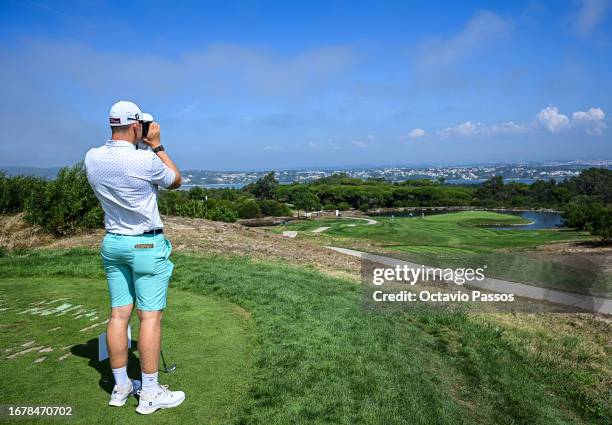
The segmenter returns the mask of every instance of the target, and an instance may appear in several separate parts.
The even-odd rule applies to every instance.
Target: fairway
[[[561,258],[554,260],[535,258],[530,252],[537,246],[556,242],[593,239],[584,232],[563,229],[521,230],[519,225],[515,230],[499,230],[485,227],[493,224],[508,225],[525,223],[524,219],[512,215],[486,211],[466,211],[418,217],[375,217],[378,223],[368,226],[357,220],[317,220],[292,224],[281,229],[302,230],[302,235],[317,240],[322,244],[360,249],[359,244],[366,241],[369,245],[364,250],[418,263],[439,267],[481,267],[486,264],[488,276],[571,292],[607,297],[612,296],[612,276],[601,267],[586,260],[583,264]],[[311,234],[311,230],[321,226],[330,226],[323,234]]]
[[[114,383],[108,361],[98,362],[97,336],[106,330],[104,322],[108,316],[108,305],[105,280],[100,278],[49,277],[5,278],[0,279],[0,294],[3,310],[0,316],[0,335],[2,354],[2,377],[20,383],[2,389],[2,402],[31,404],[73,406],[75,422],[107,424],[128,423],[149,423],[151,419],[135,414],[136,398],[131,397],[124,407],[107,407],[107,403]],[[177,362],[177,371],[171,375],[160,372],[160,381],[174,389],[184,390],[188,394],[182,408],[157,412],[154,423],[175,423],[189,417],[206,417],[206,423],[223,424],[230,422],[234,406],[239,405],[250,383],[252,368],[250,357],[253,348],[249,321],[238,306],[214,297],[197,295],[171,288],[163,329],[163,346],[167,362]],[[140,378],[140,367],[134,343],[129,355],[128,372],[131,378]],[[133,340],[138,341],[138,320],[134,312],[132,320]]]
[[[176,268],[164,330],[164,344],[169,360],[179,365],[175,375],[161,374],[161,381],[188,393],[181,408],[155,413],[154,423],[200,423],[275,424],[380,424],[607,423],[611,418],[608,384],[612,376],[612,364],[605,347],[611,327],[605,322],[569,316],[472,316],[461,314],[414,315],[404,312],[379,313],[362,308],[360,287],[351,281],[332,278],[310,269],[256,261],[243,257],[173,255]],[[1,311],[2,350],[35,340],[37,344],[54,347],[53,353],[29,353],[9,359],[3,350],[0,378],[21,383],[2,395],[2,401],[77,405],[75,423],[145,423],[130,407],[114,408],[106,407],[108,383],[99,382],[108,368],[92,360],[96,347],[89,342],[102,330],[80,331],[90,322],[54,314],[41,316],[10,310]],[[0,258],[1,288],[5,307],[68,297],[53,304],[77,302],[103,314],[107,301],[98,252],[80,249],[26,252]],[[59,362],[64,345],[75,344],[71,356]],[[40,363],[32,363],[44,354],[49,357]]]
[[[515,216],[486,211],[466,211],[417,217],[375,217],[379,224],[374,225],[364,225],[363,221],[346,219],[342,220],[335,219],[300,222],[281,227],[285,230],[312,230],[320,226],[331,226],[324,235],[373,240],[384,246],[397,248],[406,247],[417,250],[421,247],[424,252],[440,249],[444,253],[448,248],[466,250],[473,252],[489,252],[502,248],[529,248],[540,244],[566,240],[584,239],[588,236],[583,232],[548,230],[519,230],[520,226],[515,230],[498,230],[481,226],[496,224],[508,225],[526,223],[525,219]]]

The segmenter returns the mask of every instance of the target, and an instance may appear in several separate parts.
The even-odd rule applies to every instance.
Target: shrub
[[[276,217],[289,216],[291,215],[291,211],[287,205],[279,202],[275,200],[263,200],[258,202],[261,212],[263,216],[271,216]]]
[[[23,211],[29,198],[36,192],[40,190],[45,185],[45,181],[41,178],[30,176],[21,176],[7,177],[4,173],[0,171],[0,214],[13,214]]]
[[[346,202],[341,202],[337,204],[338,209],[342,211],[345,211],[350,209],[350,205]]]
[[[254,200],[245,200],[239,204],[237,208],[238,216],[243,219],[258,218],[262,216],[262,212],[258,203]]]
[[[25,220],[40,225],[43,229],[52,234],[59,236],[71,234],[82,228],[97,228],[103,226],[103,212],[95,195],[88,182],[83,164],[79,163],[71,168],[65,167],[60,170],[56,179],[43,185],[38,186],[27,200],[25,207]]]
[[[328,203],[323,206],[323,210],[329,211],[333,211],[337,209],[337,206],[335,204],[331,203]]]
[[[238,219],[238,215],[234,207],[231,202],[222,200],[212,205],[205,214],[205,218],[210,220],[228,222],[234,222]]]

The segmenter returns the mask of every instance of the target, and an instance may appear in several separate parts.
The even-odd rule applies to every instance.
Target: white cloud
[[[537,115],[538,121],[544,126],[552,133],[556,133],[570,127],[570,123],[569,118],[565,115],[559,112],[557,107],[553,106],[548,106],[540,111]]]
[[[530,131],[529,127],[525,125],[521,124],[517,124],[511,121],[510,121],[497,125],[493,125],[486,128],[487,131],[491,134],[520,134],[525,133]]]
[[[351,142],[353,146],[360,148],[365,148],[369,146],[368,142],[356,140]]]
[[[454,136],[463,137],[467,137],[474,136],[480,134],[484,125],[479,122],[473,123],[469,121],[450,127],[448,127],[442,130],[438,131],[438,135],[445,137],[450,137]]]
[[[580,3],[580,7],[575,23],[575,29],[578,34],[585,36],[590,34],[605,18],[610,5],[610,0],[582,0]]]
[[[511,32],[512,26],[510,22],[505,20],[495,13],[490,11],[482,10],[475,14],[458,33],[447,39],[434,41],[427,44],[423,49],[423,54],[419,60],[419,65],[429,68],[432,67],[447,66],[460,61],[466,59],[486,46],[492,44],[498,39],[506,36]]]
[[[586,111],[577,111],[572,114],[571,119],[566,115],[560,112],[556,106],[551,105],[539,111],[536,117],[538,122],[525,124],[518,124],[511,121],[489,125],[478,122],[468,121],[436,131],[436,135],[442,138],[455,137],[465,138],[483,136],[518,135],[536,132],[543,127],[550,132],[556,134],[569,130],[582,130],[591,135],[601,135],[607,127],[605,112],[599,108],[591,108]],[[410,133],[410,137],[418,137],[419,129],[415,129]]]
[[[601,135],[607,127],[605,120],[605,114],[603,110],[599,108],[591,108],[587,111],[577,111],[572,114],[572,126],[584,128],[587,133],[593,135]]]
[[[280,146],[276,145],[265,145],[263,148],[264,150],[269,151],[277,151],[281,150]]]
[[[530,131],[529,127],[525,125],[517,124],[511,121],[505,122],[499,124],[487,125],[480,122],[476,122],[466,121],[466,122],[450,127],[438,131],[437,134],[443,137],[453,137],[491,136],[509,134],[522,134]]]
[[[426,131],[420,128],[414,128],[408,135],[408,137],[414,139],[426,136],[427,135]]]

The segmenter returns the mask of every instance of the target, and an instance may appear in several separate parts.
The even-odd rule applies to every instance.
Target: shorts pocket
[[[152,244],[139,244],[134,246],[134,251],[133,272],[139,274],[154,274],[155,270],[155,252]]]
[[[171,243],[168,239],[164,238],[166,246],[167,249],[165,258],[168,259],[172,251],[173,247]]]

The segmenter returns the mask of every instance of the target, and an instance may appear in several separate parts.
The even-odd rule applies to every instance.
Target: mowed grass
[[[589,262],[579,263],[566,261],[562,256],[554,261],[535,257],[529,252],[537,246],[555,242],[593,239],[587,233],[570,230],[547,229],[539,230],[499,230],[480,226],[495,224],[505,225],[523,223],[527,221],[520,217],[485,211],[468,211],[419,217],[373,217],[379,224],[367,225],[363,221],[351,220],[356,226],[349,226],[341,220],[317,220],[286,226],[292,230],[302,229],[310,230],[323,226],[331,227],[321,234],[302,233],[302,236],[313,238],[323,244],[352,248],[364,240],[375,244],[369,251],[432,266],[460,268],[478,268],[486,265],[487,275],[499,278],[567,291],[602,296],[612,296],[612,277],[601,268]]]
[[[338,229],[346,227],[355,227],[359,225],[364,225],[366,221],[347,218],[343,219],[333,218],[326,218],[328,219],[314,220],[300,220],[294,221],[287,225],[267,227],[267,229],[275,233],[280,233],[285,230],[291,230],[307,232],[311,232],[317,228],[325,226],[332,227],[337,230]]]
[[[421,247],[425,252],[433,247],[454,248],[476,252],[489,252],[502,248],[529,248],[546,243],[589,238],[584,232],[549,230],[499,230],[480,226],[480,225],[501,224],[505,225],[522,223],[526,221],[520,217],[486,211],[466,211],[420,217],[371,217],[379,223],[367,226],[363,220],[350,220],[350,224],[357,224],[353,226],[348,226],[349,219],[343,220],[334,219],[310,221],[306,223],[299,222],[282,227],[289,230],[311,230],[321,226],[331,226],[323,233],[327,236],[336,236],[372,240],[388,247]]]
[[[607,322],[569,316],[475,316],[441,313],[417,316],[404,312],[376,312],[362,308],[360,287],[353,282],[329,277],[310,269],[254,261],[243,257],[231,257],[173,255],[176,268],[166,325],[165,344],[170,358],[179,365],[176,375],[162,375],[162,380],[188,392],[184,407],[157,413],[154,422],[266,424],[523,424],[608,423],[612,420],[610,386],[612,366],[608,350],[610,326]],[[61,363],[56,360],[33,364],[33,355],[16,359],[2,359],[2,379],[13,390],[0,396],[2,402],[37,402],[80,405],[87,416],[75,417],[75,423],[122,423],[117,419],[143,422],[130,407],[114,410],[106,406],[107,394],[98,387],[99,367],[87,357],[75,356]],[[97,252],[75,250],[42,252],[0,259],[0,274],[7,294],[16,294],[15,286],[33,287],[14,296],[26,302],[68,294],[93,302],[102,309],[106,301],[103,289],[104,281]],[[83,345],[93,336],[74,330],[61,337],[42,335],[52,323],[40,327],[40,319],[30,315],[17,319],[2,312],[2,348],[23,341],[14,335],[25,334],[55,346],[68,341]],[[210,353],[218,348],[224,355],[211,364]],[[179,298],[189,305],[189,315],[182,316]],[[209,330],[216,327],[227,329],[227,339]],[[238,355],[225,348],[232,339],[237,343]],[[215,403],[207,412],[199,403]],[[253,352],[249,351],[250,334],[255,342]],[[239,317],[234,316],[234,305],[241,306]]]
[[[0,294],[3,310],[0,314],[0,348],[3,388],[0,392],[0,403],[40,405],[73,406],[74,422],[86,424],[150,423],[151,419],[134,413],[138,400],[132,396],[125,407],[115,408],[106,406],[114,383],[108,360],[98,362],[97,336],[106,330],[105,320],[109,312],[106,283],[88,256],[72,264],[84,273],[51,273],[56,276],[46,276],[43,265],[34,272],[26,275],[1,273]],[[163,345],[166,361],[178,364],[174,374],[159,373],[160,383],[187,392],[187,398],[181,408],[158,412],[154,423],[187,423],[189,418],[205,417],[208,424],[225,424],[232,421],[235,407],[240,405],[247,393],[253,374],[253,343],[251,323],[238,306],[218,297],[197,295],[173,288],[169,293],[169,302],[163,328]],[[135,343],[129,353],[128,372],[131,378],[140,378],[140,367]],[[132,340],[138,341],[138,319],[134,311],[132,323]],[[45,313],[67,304],[76,307],[64,312]],[[35,347],[43,347],[21,355],[21,351]],[[37,260],[51,263],[56,256]],[[48,419],[47,423],[57,423],[57,419]],[[87,316],[77,317],[82,309]],[[87,267],[94,268],[91,272],[85,273]]]

